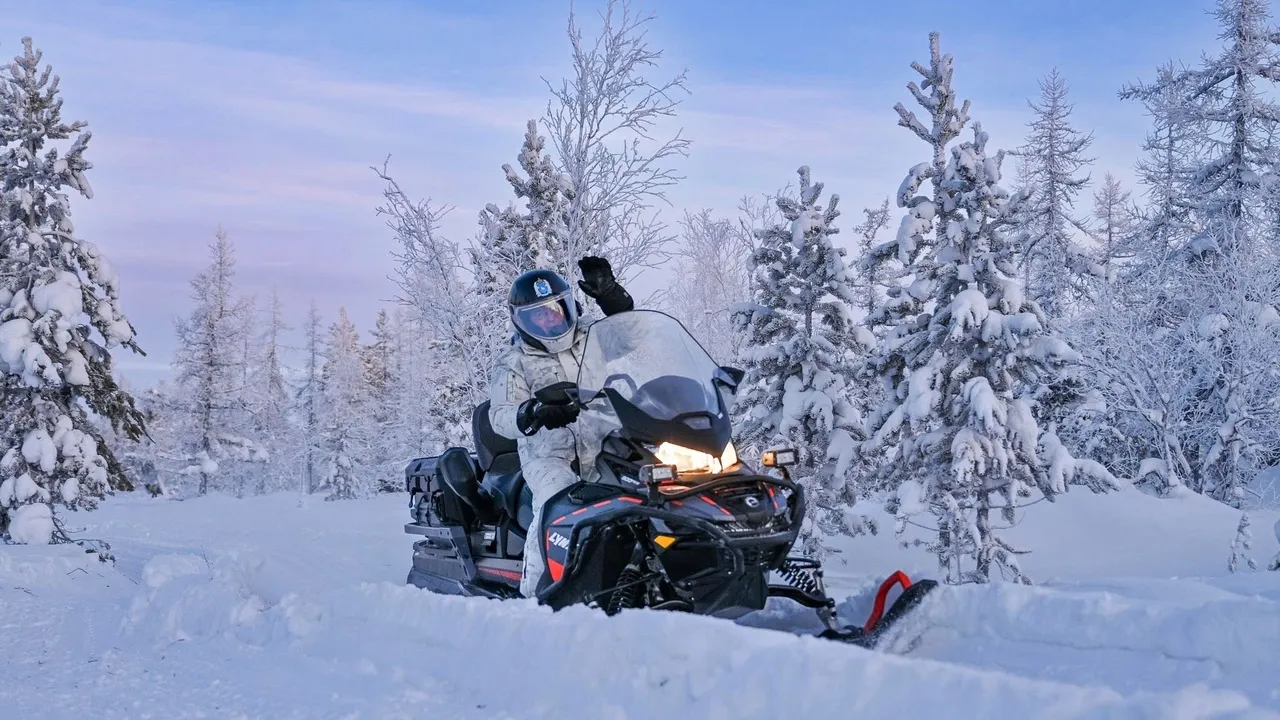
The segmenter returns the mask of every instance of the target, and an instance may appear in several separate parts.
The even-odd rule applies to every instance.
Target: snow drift
[[[1104,497],[1072,492],[1070,501],[1036,506],[1038,537],[1028,527],[1017,528],[1037,557],[1033,568],[1061,580],[1043,586],[942,587],[903,630],[920,643],[906,655],[875,653],[790,633],[815,629],[810,614],[781,601],[739,623],[637,610],[611,618],[580,608],[555,613],[528,603],[438,597],[402,584],[411,540],[399,533],[403,498],[327,503],[283,495],[243,500],[215,497],[179,502],[115,497],[89,517],[88,534],[110,540],[119,559],[113,566],[69,547],[0,547],[0,605],[5,611],[5,652],[0,654],[0,702],[8,717],[75,718],[671,718],[894,718],[913,716],[957,718],[1280,718],[1274,678],[1280,675],[1280,573],[1222,574],[1234,514],[1190,500],[1168,511],[1206,535],[1205,561],[1218,575],[1191,581],[1143,571],[1145,555],[1176,566],[1189,538],[1142,544],[1162,515],[1133,512],[1120,529],[1104,524],[1096,506],[1129,505],[1132,512],[1159,501],[1137,493]],[[830,578],[849,597],[840,610],[848,619],[862,618],[877,577],[893,567],[927,564],[883,535],[855,540],[848,549],[850,564]],[[1072,544],[1110,531],[1115,542],[1129,542],[1129,577],[1084,578],[1054,566],[1073,558]],[[1198,555],[1181,557],[1186,573],[1200,573]],[[1110,558],[1106,571],[1126,570],[1123,559]],[[1261,541],[1257,553],[1275,552]]]

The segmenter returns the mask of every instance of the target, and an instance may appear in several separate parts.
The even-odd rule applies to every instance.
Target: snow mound
[[[923,625],[943,629],[963,638],[999,638],[1084,650],[1120,650],[1135,654],[1178,660],[1207,661],[1226,673],[1265,671],[1273,677],[1280,677],[1280,603],[1267,599],[1220,592],[1200,597],[1138,597],[1105,589],[1031,587],[1001,584],[985,588],[940,588],[938,601],[928,604],[913,620]]]
[[[612,618],[580,608],[555,613],[535,605],[437,596],[402,584],[412,539],[401,534],[402,495],[357,502],[302,502],[295,493],[242,500],[216,496],[181,502],[118,495],[86,517],[86,534],[111,541],[114,566],[74,546],[0,546],[0,607],[5,608],[7,642],[22,652],[0,653],[0,690],[8,716],[58,719],[159,717],[536,719],[541,718],[904,718],[1280,718],[1276,618],[1280,617],[1280,572],[1225,574],[1225,551],[1240,513],[1198,498],[1156,499],[1129,488],[1100,497],[1074,487],[1057,502],[1028,507],[1028,521],[1013,530],[1040,585],[942,588],[902,628],[919,646],[883,654],[794,634],[819,630],[813,614],[783,600],[738,622],[634,610]],[[826,576],[845,622],[861,623],[884,574],[900,567],[913,578],[933,576],[936,559],[883,533],[852,540]],[[1268,533],[1258,533],[1254,552],[1261,558],[1276,553]],[[1259,512],[1260,528],[1275,523],[1276,515]]]
[[[409,665],[435,681],[483,694],[489,708],[506,708],[524,718],[549,716],[605,718],[658,717],[743,718],[812,717],[898,718],[904,706],[923,716],[948,717],[1089,718],[1106,717],[1165,718],[1280,717],[1252,712],[1249,699],[1238,693],[1193,684],[1170,693],[1125,695],[1104,686],[1076,686],[939,662],[898,657],[776,631],[744,628],[722,620],[647,611],[626,612],[612,619],[584,608],[553,612],[526,602],[503,602],[439,596],[400,584],[364,584],[305,599],[290,594],[271,607],[247,590],[231,566],[206,572],[186,558],[167,558],[146,573],[165,582],[142,592],[130,618],[133,631],[149,630],[160,643],[197,638],[231,638],[267,650],[293,649],[316,659],[350,666],[352,674],[378,674],[380,667]],[[978,605],[963,603],[964,594],[948,593],[945,599],[962,601],[956,618],[966,618]],[[999,596],[1005,613],[1020,601],[1014,596]],[[952,618],[943,610],[935,610],[930,618]],[[1046,615],[1056,608],[1051,601],[1042,607]]]
[[[99,580],[106,576],[115,574],[110,567],[99,560],[100,556],[73,545],[55,545],[14,547],[0,544],[0,588],[14,588],[38,591],[58,589],[90,578]]]
[[[160,643],[212,637],[233,636],[239,628],[253,625],[268,604],[248,583],[244,565],[234,557],[221,557],[213,560],[190,554],[171,554],[154,557],[143,566],[142,575],[145,590],[135,597],[123,624],[123,631],[128,635],[148,634]]]

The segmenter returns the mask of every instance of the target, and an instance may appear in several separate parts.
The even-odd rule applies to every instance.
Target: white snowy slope
[[[1034,552],[1023,565],[1043,585],[942,588],[911,627],[922,643],[905,656],[876,653],[769,629],[804,626],[805,616],[781,604],[741,624],[672,614],[633,611],[611,619],[587,610],[553,613],[527,603],[438,597],[403,585],[411,538],[402,534],[403,498],[327,503],[286,495],[244,500],[216,497],[176,503],[128,496],[109,500],[97,513],[72,516],[90,535],[111,541],[119,560],[112,568],[75,548],[0,546],[0,717],[9,718],[889,718],[1280,718],[1280,573],[1225,574],[1225,562],[1238,514],[1196,497],[1161,502],[1131,491],[1101,499],[1075,491],[1058,503],[1032,507],[1018,540]],[[928,576],[928,556],[902,550],[884,535],[850,541],[850,563],[833,569],[833,585],[852,597],[841,609],[860,620],[873,578],[898,567]],[[1277,514],[1257,513],[1253,553],[1262,564],[1278,552],[1269,530]]]

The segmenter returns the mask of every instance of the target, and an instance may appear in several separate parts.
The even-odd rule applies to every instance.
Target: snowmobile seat
[[[473,413],[472,428],[479,468],[483,474],[481,486],[490,499],[490,507],[503,510],[523,530],[527,530],[532,518],[532,496],[521,474],[517,441],[498,434],[493,428],[489,419],[490,401],[485,401],[476,407]]]
[[[513,519],[521,530],[527,530],[532,519],[532,493],[525,482],[521,472],[517,469],[515,472],[499,474],[495,473],[487,474],[482,485],[483,489],[489,496],[494,507],[501,508],[509,518]]]
[[[486,400],[474,409],[472,421],[472,432],[480,468],[484,474],[502,474],[515,473],[519,468],[519,459],[517,441],[498,434],[493,428],[489,419],[490,402]]]
[[[482,490],[477,478],[476,462],[465,448],[453,447],[444,451],[437,460],[437,471],[443,484],[474,511],[477,520],[483,523],[494,523],[495,509],[490,495]]]

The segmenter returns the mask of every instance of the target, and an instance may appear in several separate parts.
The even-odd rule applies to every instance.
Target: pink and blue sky
[[[440,0],[133,0],[0,0],[0,57],[13,57],[29,34],[61,77],[65,117],[89,121],[94,200],[72,202],[78,232],[104,249],[122,276],[123,301],[149,357],[119,356],[121,368],[139,385],[165,375],[173,344],[172,319],[189,307],[189,278],[203,267],[216,227],[225,227],[238,249],[240,289],[264,295],[276,286],[296,326],[313,296],[328,319],[345,305],[363,331],[392,294],[392,239],[375,213],[381,187],[369,167],[392,155],[391,170],[411,194],[456,207],[443,224],[450,238],[469,239],[485,202],[505,204],[511,195],[500,166],[514,161],[527,119],[542,116],[549,93],[541,78],[557,80],[568,71],[567,0],[452,2]],[[927,32],[941,30],[943,49],[956,57],[956,86],[999,148],[1020,145],[1039,78],[1056,65],[1070,83],[1077,127],[1094,132],[1095,178],[1108,169],[1127,181],[1147,124],[1139,108],[1115,97],[1124,82],[1152,77],[1156,64],[1173,59],[1191,63],[1218,43],[1207,0],[988,0],[976,4],[921,0],[911,3],[821,0],[792,4],[770,1],[636,0],[635,7],[658,14],[649,31],[654,45],[664,49],[663,79],[687,67],[689,90],[676,123],[693,142],[690,157],[676,165],[686,179],[671,194],[673,224],[685,207],[732,213],[741,195],[764,193],[793,181],[801,163],[841,198],[843,229],[859,223],[863,206],[879,204],[923,156],[919,142],[895,123],[894,102],[909,103],[910,62],[928,60]],[[579,16],[591,28],[602,3],[578,2]]]

